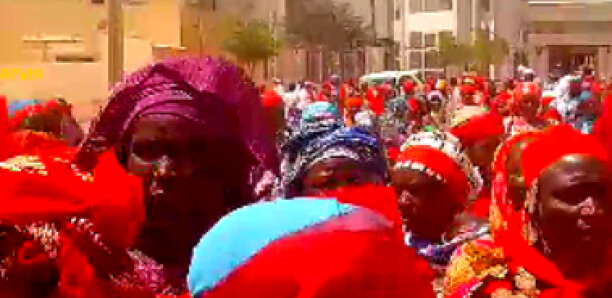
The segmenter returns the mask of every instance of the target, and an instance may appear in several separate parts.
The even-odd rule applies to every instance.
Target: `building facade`
[[[594,68],[599,75],[607,77],[612,76],[612,18],[612,1],[605,0],[415,0],[395,0],[394,28],[396,41],[400,45],[398,63],[402,69],[415,69],[425,71],[437,71],[436,51],[440,34],[453,34],[460,42],[470,42],[475,30],[484,30],[493,36],[505,39],[510,44],[510,52],[503,64],[493,69],[492,75],[504,79],[513,76],[518,65],[525,64],[535,69],[539,76],[544,77],[550,72],[566,73],[586,65]]]
[[[0,54],[0,69],[5,70],[34,71],[43,74],[34,78],[27,78],[13,76],[0,78],[0,94],[6,95],[10,100],[24,98],[47,98],[55,96],[62,96],[73,103],[77,118],[86,122],[108,96],[108,34],[107,1],[99,0],[45,0],[33,1],[5,0],[0,2],[0,9],[6,12],[0,23],[4,30],[0,30],[0,38],[3,42]],[[123,5],[124,53],[124,62],[123,69],[128,72],[153,61],[157,47],[178,47],[180,43],[180,0],[126,0]]]
[[[541,76],[553,72],[566,73],[578,69],[583,66],[591,66],[599,76],[608,77],[612,76],[612,17],[612,1],[541,1],[529,1],[527,13],[529,19],[528,28],[528,43],[531,48],[530,55],[530,63]]]
[[[395,0],[394,22],[395,40],[399,44],[398,57],[398,64],[401,69],[420,70],[424,75],[439,74],[444,70],[440,67],[437,59],[440,36],[445,35],[452,35],[460,42],[470,42],[472,38],[472,32],[479,30],[491,30],[491,20],[493,16],[491,9],[491,0]]]

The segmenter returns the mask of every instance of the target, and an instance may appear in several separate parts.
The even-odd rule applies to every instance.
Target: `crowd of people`
[[[612,109],[608,88],[588,68],[542,84],[530,70],[502,85],[471,73],[455,78],[361,84],[334,76],[318,88],[311,82],[285,84],[278,78],[269,88],[255,85],[238,66],[219,58],[174,58],[151,64],[131,74],[114,87],[105,106],[92,121],[87,132],[82,131],[72,115],[71,104],[62,99],[12,102],[0,97],[0,178],[2,189],[0,216],[0,297],[276,297],[280,298],[371,297],[612,297]]]

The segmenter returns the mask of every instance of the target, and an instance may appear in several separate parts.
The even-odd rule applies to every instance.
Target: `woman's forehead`
[[[132,130],[132,139],[137,140],[144,139],[149,140],[170,139],[174,140],[189,139],[197,139],[220,138],[226,137],[222,131],[213,127],[209,128],[204,127],[200,124],[185,118],[176,115],[164,114],[158,115],[147,115],[137,120]]]
[[[541,183],[552,187],[568,185],[581,179],[585,179],[593,181],[593,182],[606,180],[610,178],[610,171],[604,162],[593,157],[577,155],[570,155],[562,158],[542,173],[541,179]]]

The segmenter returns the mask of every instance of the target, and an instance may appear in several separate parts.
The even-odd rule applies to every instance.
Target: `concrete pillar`
[[[453,14],[455,17],[455,28],[453,28],[455,32],[458,42],[469,43],[471,40],[471,19],[472,21],[471,12],[471,4],[472,0],[455,0],[453,3]]]
[[[603,76],[607,77],[609,75],[608,60],[609,56],[607,47],[602,46],[598,48],[597,57],[597,61],[598,63],[596,71],[596,75],[599,76]]]
[[[535,65],[535,69],[536,73],[540,79],[545,80],[549,72],[549,53],[549,47],[544,47],[541,52],[541,54],[537,56],[537,64]]]
[[[109,0],[108,5],[108,49],[109,56],[108,63],[108,80],[109,86],[113,86],[117,82],[121,81],[122,77],[124,62],[124,38],[123,19],[122,0]]]

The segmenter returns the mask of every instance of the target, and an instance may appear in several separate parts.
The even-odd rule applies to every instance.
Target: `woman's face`
[[[315,164],[308,170],[303,180],[303,193],[299,195],[310,196],[317,196],[342,187],[363,185],[368,184],[384,185],[384,179],[377,173],[368,168],[364,164],[349,158],[330,158]]]
[[[581,275],[597,268],[608,250],[612,231],[612,193],[610,175],[610,171],[606,164],[592,157],[574,155],[565,157],[544,172],[540,177],[537,207],[534,221],[539,228],[542,236],[548,245],[553,256],[561,260],[559,265],[570,275]]]
[[[538,113],[539,105],[539,99],[535,96],[525,96],[525,98],[524,98],[518,102],[518,108],[520,115],[529,120],[535,119]]]
[[[401,169],[392,171],[392,177],[393,185],[398,194],[400,209],[404,221],[408,229],[416,235],[430,239],[440,239],[444,232],[448,231],[453,223],[456,216],[465,207],[452,199],[458,195],[453,193],[448,185],[418,171],[412,170]]]
[[[150,116],[142,118],[135,124],[129,150],[127,165],[128,171],[142,177],[146,196],[147,219],[142,232],[142,238],[150,250],[146,252],[163,263],[172,263],[179,257],[180,262],[188,265],[191,248],[196,244],[199,238],[206,231],[222,216],[228,211],[226,197],[230,186],[225,182],[230,181],[228,174],[228,158],[232,158],[232,162],[239,163],[234,157],[242,156],[235,147],[224,141],[206,134],[198,129],[194,129],[194,124],[188,120],[173,116]],[[242,173],[236,171],[233,177],[241,177]],[[172,243],[172,249],[167,249],[167,243]]]
[[[485,169],[489,168],[492,164],[494,157],[495,152],[501,141],[501,138],[497,136],[492,136],[479,141],[472,145],[467,148],[467,153],[470,159],[474,165],[479,167]]]

